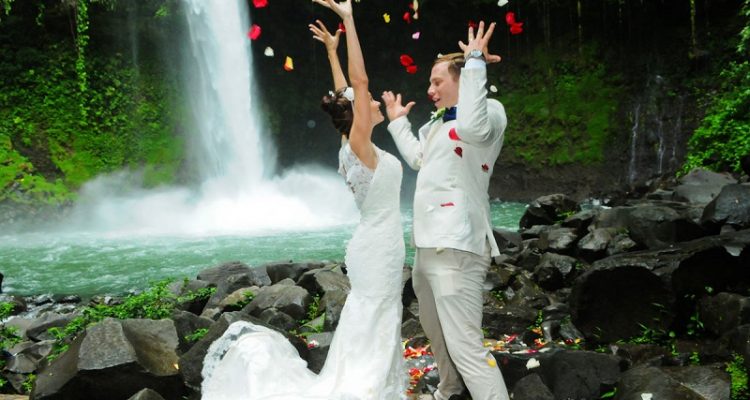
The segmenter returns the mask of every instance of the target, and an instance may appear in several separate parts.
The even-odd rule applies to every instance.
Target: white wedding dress
[[[351,290],[347,298],[324,365],[319,375],[310,371],[295,349],[281,333],[247,322],[234,322],[221,337],[212,344],[204,361],[202,400],[404,400],[408,377],[403,364],[400,331],[402,312],[401,298],[402,272],[405,254],[399,202],[402,166],[394,156],[377,148],[378,163],[374,172],[360,163],[347,144],[340,151],[341,172],[354,193],[361,215],[360,222],[347,246],[345,259]]]

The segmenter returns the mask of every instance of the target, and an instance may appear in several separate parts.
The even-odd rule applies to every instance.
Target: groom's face
[[[458,77],[454,77],[449,70],[449,62],[439,62],[433,66],[430,78],[430,85],[427,92],[429,97],[437,109],[445,107],[451,107],[456,105],[458,100],[458,90],[459,84]]]

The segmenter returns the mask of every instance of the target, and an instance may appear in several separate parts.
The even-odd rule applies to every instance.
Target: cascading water
[[[185,8],[192,58],[185,61],[185,75],[189,76],[186,97],[190,98],[196,136],[192,144],[201,178],[199,189],[165,188],[150,190],[123,187],[123,182],[132,182],[133,178],[123,173],[97,178],[82,188],[80,201],[66,227],[82,231],[94,231],[112,234],[201,235],[267,232],[312,229],[356,222],[356,208],[341,178],[333,171],[308,166],[287,172],[281,176],[273,176],[272,154],[264,154],[263,130],[254,115],[253,81],[250,42],[245,34],[250,26],[246,2],[242,0],[184,0],[182,4]]]

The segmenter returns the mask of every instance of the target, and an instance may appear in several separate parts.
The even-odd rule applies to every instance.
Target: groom
[[[497,101],[486,97],[486,64],[500,62],[500,56],[489,54],[487,46],[495,27],[493,22],[485,32],[481,21],[475,37],[473,28],[469,28],[468,43],[458,42],[463,53],[448,54],[437,59],[432,68],[428,94],[438,110],[435,117],[419,129],[419,139],[414,136],[407,116],[414,102],[402,106],[401,95],[387,91],[382,94],[390,122],[388,129],[405,161],[418,172],[414,202],[413,240],[417,248],[412,278],[419,305],[420,321],[431,343],[440,376],[440,383],[434,397],[438,400],[448,400],[462,393],[465,385],[474,400],[505,400],[509,398],[502,376],[493,356],[484,346],[481,328],[483,303],[482,288],[492,255],[500,255],[492,233],[489,211],[488,188],[494,165],[501,149],[507,120],[503,106]]]

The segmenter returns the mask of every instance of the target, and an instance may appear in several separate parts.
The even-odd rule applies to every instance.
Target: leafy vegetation
[[[173,293],[169,287],[173,280],[166,279],[156,283],[142,293],[127,296],[122,303],[115,305],[109,305],[99,304],[87,307],[81,311],[81,315],[75,318],[63,328],[52,328],[48,330],[56,339],[55,349],[49,358],[54,359],[67,350],[69,342],[88,327],[108,318],[126,319],[133,318],[160,319],[168,318],[178,305],[200,299],[208,298],[215,292],[215,288],[205,288],[195,291],[191,291],[179,296]],[[185,286],[183,282],[183,291]]]
[[[714,170],[741,172],[740,161],[742,157],[750,155],[750,62],[748,58],[750,54],[750,0],[745,0],[742,13],[746,19],[746,23],[740,34],[739,43],[736,48],[737,60],[729,62],[720,75],[721,87],[715,92],[707,93],[707,112],[699,128],[695,130],[688,143],[689,151],[682,172],[685,173],[696,167],[706,167]]]
[[[731,400],[742,400],[750,398],[750,390],[748,387],[748,377],[747,370],[744,364],[744,359],[741,355],[735,354],[733,360],[726,364],[726,371],[730,374],[731,382]]]
[[[185,340],[189,342],[196,342],[203,338],[208,332],[210,330],[206,328],[200,328],[190,334],[185,336]]]

